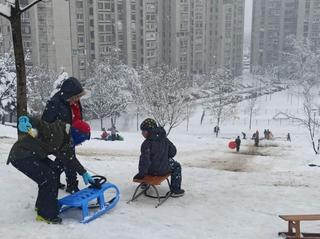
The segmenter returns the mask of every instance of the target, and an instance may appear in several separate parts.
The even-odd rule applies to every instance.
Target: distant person
[[[139,163],[139,173],[133,177],[136,179],[143,179],[146,175],[161,176],[171,173],[171,184],[170,188],[173,197],[178,197],[184,195],[184,191],[181,187],[182,178],[181,171],[181,165],[176,161],[173,158],[176,154],[177,151],[175,145],[166,137],[166,131],[162,127],[158,127],[156,121],[152,119],[148,118],[141,123],[140,127],[142,134],[145,139],[141,146],[141,153]]]
[[[268,139],[268,133],[266,129],[264,131],[264,138],[267,139]]]
[[[101,139],[103,140],[107,140],[109,135],[104,127],[102,130]]]
[[[243,139],[245,140],[246,138],[246,133],[242,132]]]
[[[220,127],[218,125],[214,127],[214,132],[216,135],[216,137],[218,137],[220,129]]]
[[[259,139],[260,141],[259,135],[259,131],[257,130],[255,134],[254,140],[255,144],[254,144],[257,148],[259,145]]]
[[[107,130],[111,132],[111,140],[113,141],[117,140],[117,134],[118,130],[116,129],[115,125],[111,125],[113,126]]]
[[[287,141],[290,141],[291,143],[291,137],[289,132],[287,135]]]
[[[236,146],[236,150],[238,153],[240,149],[241,141],[240,136],[239,136],[235,139]]]

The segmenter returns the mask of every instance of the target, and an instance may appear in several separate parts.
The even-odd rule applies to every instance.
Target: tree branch
[[[9,20],[10,20],[10,17],[1,12],[0,11],[0,16],[1,16]]]
[[[20,10],[21,14],[22,13],[28,10],[38,3],[44,0],[35,0],[35,1],[25,7],[21,9]]]

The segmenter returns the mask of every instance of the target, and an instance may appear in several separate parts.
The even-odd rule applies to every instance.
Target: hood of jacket
[[[58,93],[64,100],[67,100],[73,96],[79,95],[80,94],[84,91],[83,88],[78,80],[79,79],[73,78],[75,77],[70,77],[64,81]]]

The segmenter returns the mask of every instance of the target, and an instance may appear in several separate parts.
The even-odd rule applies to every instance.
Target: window
[[[79,36],[78,39],[78,43],[84,43],[84,37],[83,36]]]
[[[99,21],[103,21],[104,19],[104,14],[99,13],[98,15],[98,19]]]
[[[106,30],[107,32],[111,32],[112,30],[112,26],[110,25],[106,25]]]
[[[84,16],[83,14],[78,13],[77,16],[78,21],[79,20],[83,20]]]
[[[83,2],[81,1],[77,1],[76,4],[76,8],[83,8]]]
[[[85,32],[84,31],[84,25],[78,25],[77,27],[77,31],[81,33]]]
[[[99,25],[98,28],[99,31],[102,32],[104,31],[104,25]]]
[[[103,3],[99,2],[98,5],[98,9],[103,9]]]
[[[96,37],[94,35],[94,31],[91,31],[90,33],[90,37],[92,38]]]
[[[90,21],[90,26],[93,27],[94,25],[94,20],[92,18]]]
[[[93,43],[91,43],[91,50],[95,50],[95,44]]]

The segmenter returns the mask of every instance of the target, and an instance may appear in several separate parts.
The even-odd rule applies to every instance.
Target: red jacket
[[[82,120],[81,111],[81,110],[80,106],[78,102],[74,102],[76,103],[70,103],[71,110],[72,114],[72,125],[73,125],[75,121],[80,120]]]

